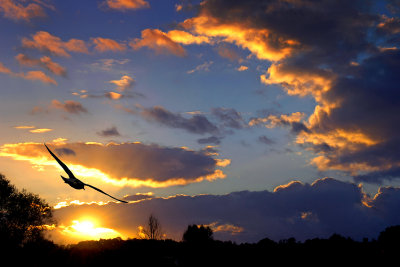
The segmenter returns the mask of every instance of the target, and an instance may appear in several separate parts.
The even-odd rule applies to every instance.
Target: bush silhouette
[[[4,175],[0,174],[0,247],[5,248],[20,247],[29,242],[36,242],[44,240],[43,234],[47,224],[53,223],[53,217],[51,207],[37,195],[30,193],[25,190],[20,191],[6,179]]]

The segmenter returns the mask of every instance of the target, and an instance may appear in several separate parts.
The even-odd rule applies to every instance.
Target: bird
[[[44,144],[48,151],[59,164],[64,170],[68,175],[69,178],[66,178],[61,175],[60,174],[61,177],[64,181],[66,183],[72,187],[79,190],[82,189],[86,190],[85,189],[85,185],[86,186],[90,187],[116,200],[124,203],[128,203],[128,202],[118,199],[93,186],[82,182],[81,180],[77,179],[70,169],[49,149],[45,143]]]

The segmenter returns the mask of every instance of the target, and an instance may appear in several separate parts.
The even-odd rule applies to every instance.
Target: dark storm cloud
[[[178,128],[183,129],[190,133],[198,134],[202,134],[209,133],[211,134],[219,132],[217,126],[210,122],[205,116],[197,114],[194,115],[189,118],[184,117],[180,114],[171,112],[160,106],[156,106],[151,108],[145,108],[140,112],[141,116],[147,120],[156,122],[163,125],[173,128]]]
[[[118,130],[115,126],[108,128],[104,130],[97,132],[98,135],[105,137],[117,136],[121,136],[121,135]]]
[[[379,192],[374,198],[370,198],[364,194],[361,188],[354,184],[329,178],[315,180],[313,184],[305,184],[295,181],[285,185],[277,187],[274,192],[266,191],[252,192],[244,191],[221,195],[178,196],[166,198],[155,198],[125,205],[114,203],[102,206],[93,205],[71,206],[57,210],[55,215],[61,223],[74,219],[76,213],[93,214],[100,216],[106,221],[112,221],[114,225],[107,225],[113,229],[132,230],[143,224],[151,213],[159,219],[168,238],[181,239],[183,232],[189,224],[208,224],[230,225],[242,230],[234,233],[230,232],[216,231],[214,236],[218,239],[231,240],[238,242],[256,242],[266,237],[276,240],[293,237],[299,240],[318,237],[328,237],[335,233],[360,240],[364,237],[376,238],[380,231],[384,230],[387,226],[399,224],[400,192],[399,188],[381,188]],[[368,202],[368,206],[363,204],[364,201]]]
[[[376,170],[368,174],[356,176],[357,180],[376,183],[381,182],[386,178],[391,179],[398,178],[400,174],[397,167],[400,162],[400,140],[399,136],[400,130],[400,98],[398,87],[400,80],[400,52],[395,50],[388,50],[366,60],[353,71],[351,76],[337,79],[331,90],[324,95],[325,99],[330,102],[340,101],[340,107],[331,109],[329,113],[323,112],[318,113],[319,123],[310,127],[311,134],[320,134],[329,135],[333,129],[348,129],[362,134],[371,141],[362,143],[358,140],[354,140],[347,147],[337,147],[333,144],[329,144],[330,150],[324,154],[329,160],[329,164],[344,166],[355,163],[364,164]]]
[[[376,182],[399,177],[397,169],[400,164],[400,116],[399,70],[400,54],[397,47],[400,32],[398,12],[383,16],[375,11],[376,1],[334,1],[330,0],[316,1],[305,0],[285,1],[272,0],[266,1],[251,0],[247,1],[209,0],[201,5],[198,16],[182,24],[189,29],[206,34],[213,35],[218,27],[229,29],[229,25],[247,34],[249,29],[254,35],[242,41],[231,39],[235,36],[228,35],[230,42],[247,49],[259,59],[266,59],[273,62],[261,79],[265,85],[280,85],[289,95],[312,96],[316,102],[316,108],[309,118],[289,122],[270,115],[253,121],[253,125],[265,123],[267,128],[278,126],[290,126],[291,132],[296,135],[296,142],[318,154],[311,162],[321,170],[334,169],[350,172],[358,180]],[[392,12],[396,12],[399,1],[387,1]],[[256,39],[258,47],[265,47],[262,53],[252,47]]]
[[[386,180],[390,181],[394,179],[399,179],[400,177],[400,168],[398,167],[394,167],[396,168],[391,168],[388,170],[379,171],[371,172],[368,173],[363,175],[358,175],[354,177],[355,182],[364,182],[377,184],[381,184]]]

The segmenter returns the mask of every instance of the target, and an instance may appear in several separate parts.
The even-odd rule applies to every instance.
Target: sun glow
[[[113,229],[101,227],[100,228],[97,221],[93,219],[88,219],[84,218],[86,219],[73,220],[71,225],[67,226],[62,226],[64,225],[59,226],[60,232],[61,233],[69,238],[81,240],[97,240],[101,238],[103,239],[107,239],[119,237],[123,237],[121,234]]]

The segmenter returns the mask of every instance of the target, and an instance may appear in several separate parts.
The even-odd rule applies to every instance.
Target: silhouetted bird
[[[92,188],[116,200],[124,203],[128,203],[128,202],[121,200],[118,199],[93,186],[88,184],[86,184],[81,181],[74,176],[74,175],[64,163],[54,154],[52,152],[47,146],[48,145],[44,144],[49,152],[60,165],[68,175],[69,177],[70,178],[66,178],[62,176],[61,177],[64,181],[64,182],[68,184],[72,187],[76,189],[85,189],[84,186],[87,186]]]

